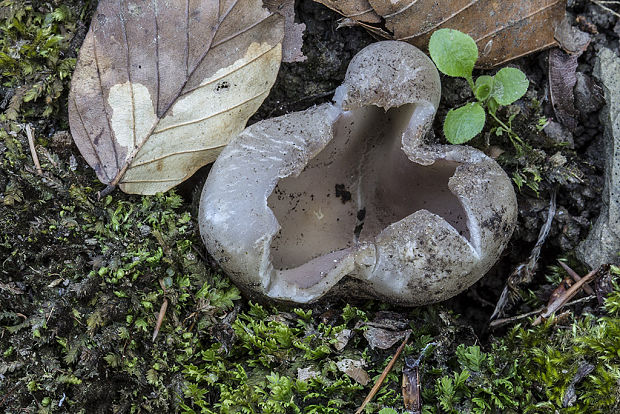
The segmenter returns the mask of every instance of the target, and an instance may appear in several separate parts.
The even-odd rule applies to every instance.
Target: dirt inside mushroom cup
[[[445,300],[466,289],[484,275],[497,260],[511,237],[517,217],[516,197],[509,178],[497,163],[479,151],[466,146],[424,144],[424,137],[430,129],[440,98],[440,81],[436,68],[428,57],[415,47],[403,42],[387,41],[372,44],[358,53],[350,63],[343,85],[337,89],[333,102],[258,123],[246,129],[226,147],[211,170],[201,196],[200,230],[208,251],[246,294],[257,299],[270,298],[287,302],[308,303],[328,295],[345,295],[349,297],[372,297],[404,305],[421,305]]]

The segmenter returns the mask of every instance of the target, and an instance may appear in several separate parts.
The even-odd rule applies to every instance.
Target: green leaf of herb
[[[473,69],[478,57],[478,49],[476,43],[470,36],[456,30],[450,29],[439,29],[432,34],[429,43],[429,52],[432,59],[440,71],[449,76],[456,77],[463,77],[469,80],[473,87],[473,81],[471,81]]]
[[[490,76],[484,75],[477,78],[475,83],[474,92],[475,97],[478,101],[482,102],[488,99],[491,94],[493,90],[494,84],[494,78]]]
[[[499,70],[494,77],[495,81],[494,87],[492,95],[500,105],[509,105],[511,104],[520,98],[526,93],[529,86],[529,82],[524,73],[520,70],[515,68],[507,67]]]
[[[451,144],[461,144],[470,140],[481,132],[485,123],[485,111],[479,102],[469,103],[459,108],[450,110],[447,115],[443,127],[446,138]]]

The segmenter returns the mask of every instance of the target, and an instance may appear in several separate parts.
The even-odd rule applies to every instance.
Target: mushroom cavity
[[[329,293],[373,297],[409,305],[426,304],[446,299],[467,288],[487,272],[497,259],[511,236],[516,220],[516,201],[510,180],[494,161],[475,149],[463,146],[426,145],[423,141],[432,123],[440,96],[439,76],[432,62],[417,48],[402,42],[388,41],[375,43],[361,51],[351,62],[344,83],[336,92],[334,102],[254,124],[231,142],[216,161],[202,193],[200,217],[201,232],[209,252],[246,293],[292,302],[311,302]]]

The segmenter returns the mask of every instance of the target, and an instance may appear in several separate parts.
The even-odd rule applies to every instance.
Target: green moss
[[[605,316],[597,317],[591,314],[585,314],[566,325],[551,320],[539,327],[515,326],[503,337],[495,339],[488,352],[481,352],[479,347],[459,345],[451,363],[453,367],[435,380],[434,387],[424,389],[425,413],[487,412],[542,413],[546,412],[581,413],[585,412],[602,413],[617,412],[620,392],[620,320],[618,310],[620,303],[620,291],[618,287],[607,299],[604,306],[607,312]],[[590,373],[583,378],[576,377],[578,370],[589,367]]]
[[[71,74],[75,65],[77,48],[85,34],[85,26],[83,22],[92,12],[92,2],[72,1],[56,6],[41,2],[25,3],[21,1],[3,0],[0,4],[0,82],[4,90],[5,108],[0,120],[22,120],[26,118],[32,118],[56,116],[66,108],[66,98]]]

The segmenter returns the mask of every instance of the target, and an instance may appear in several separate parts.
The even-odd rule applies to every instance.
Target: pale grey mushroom
[[[423,139],[430,128],[440,99],[439,75],[430,59],[415,47],[403,42],[386,41],[372,44],[358,53],[349,65],[344,84],[337,89],[333,102],[252,125],[229,144],[214,165],[203,190],[200,209],[201,234],[209,252],[244,292],[255,297],[305,303],[316,300],[327,294],[343,294],[355,297],[373,297],[405,305],[422,305],[448,299],[470,286],[486,273],[496,261],[510,239],[516,220],[516,198],[509,178],[495,162],[480,151],[464,146],[423,144]]]

